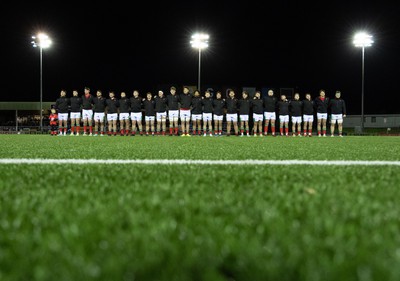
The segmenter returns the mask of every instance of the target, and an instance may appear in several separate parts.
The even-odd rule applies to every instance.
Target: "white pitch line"
[[[248,160],[197,160],[175,159],[42,159],[38,158],[34,159],[24,158],[5,158],[0,160],[0,164],[76,164],[80,165],[93,164],[135,164],[158,165],[317,165],[328,166],[326,165],[337,166],[400,166],[400,161],[375,161],[371,160],[367,161],[363,160]]]

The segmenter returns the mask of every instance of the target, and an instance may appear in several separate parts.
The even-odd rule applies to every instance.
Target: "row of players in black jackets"
[[[256,114],[262,114],[265,112],[275,112],[279,115],[289,115],[293,116],[312,115],[316,112],[319,113],[328,113],[328,109],[331,114],[346,114],[346,107],[344,101],[340,98],[331,99],[325,96],[325,91],[321,90],[319,96],[311,100],[311,95],[307,94],[303,100],[297,99],[287,100],[285,94],[278,100],[275,96],[271,89],[265,97],[261,98],[261,91],[256,91],[254,98],[250,99],[248,93],[242,91],[242,96],[240,99],[236,98],[233,90],[228,91],[228,97],[224,99],[221,92],[217,92],[215,98],[211,97],[211,92],[206,91],[203,98],[197,90],[192,94],[189,93],[189,88],[184,87],[184,92],[180,94],[176,94],[176,90],[171,86],[170,94],[166,95],[161,91],[157,95],[153,97],[152,93],[148,92],[145,98],[140,97],[138,91],[134,91],[133,96],[129,98],[122,94],[118,100],[114,95],[107,98],[103,97],[101,92],[97,90],[96,97],[92,96],[88,91],[81,97],[74,93],[73,97],[60,96],[56,101],[55,107],[58,113],[79,112],[83,109],[91,109],[95,112],[120,113],[139,112],[144,112],[145,116],[155,116],[155,112],[165,112],[168,110],[191,109],[191,114],[211,113],[218,115],[237,113],[241,115],[245,115],[250,114],[250,110]]]

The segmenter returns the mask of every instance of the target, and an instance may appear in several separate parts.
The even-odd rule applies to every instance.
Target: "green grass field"
[[[0,281],[52,280],[308,280],[355,280],[368,281],[375,280],[400,281],[400,137],[374,137],[356,136],[340,138],[244,137],[98,137],[53,137],[45,135],[0,135]],[[270,165],[170,164],[119,164],[101,163],[23,164],[7,163],[4,159],[23,159],[122,159],[266,160],[344,160],[343,165]],[[387,165],[347,165],[345,160],[394,161]]]

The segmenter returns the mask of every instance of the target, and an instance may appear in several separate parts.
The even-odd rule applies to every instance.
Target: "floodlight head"
[[[353,43],[356,47],[369,47],[373,45],[371,44],[375,42],[372,39],[372,35],[370,35],[365,32],[360,32],[356,34],[355,34],[354,38]]]
[[[44,33],[40,33],[36,36],[32,36],[32,39],[35,39],[31,42],[33,46],[34,47],[46,48],[50,47],[50,46],[52,43],[51,39],[45,34]],[[38,39],[37,40],[37,41],[34,40]]]
[[[197,33],[191,36],[192,40],[190,42],[193,48],[200,49],[198,50],[204,49],[208,47],[208,43],[209,35],[207,34],[201,33]]]

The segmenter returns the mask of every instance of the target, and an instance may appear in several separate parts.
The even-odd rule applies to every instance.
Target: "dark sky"
[[[43,30],[54,40],[52,47],[43,51],[43,101],[54,101],[59,95],[60,89],[65,88],[70,96],[73,89],[78,89],[82,95],[84,86],[88,86],[94,91],[100,89],[106,93],[111,90],[131,94],[134,89],[139,89],[142,95],[147,91],[166,90],[171,86],[197,85],[198,69],[198,52],[190,46],[190,36],[197,31],[207,32],[210,36],[209,48],[202,53],[201,68],[201,80],[202,90],[208,87],[224,91],[229,87],[240,91],[241,87],[274,88],[277,95],[281,88],[293,88],[302,95],[308,91],[315,97],[321,88],[327,90],[327,95],[333,97],[335,90],[341,90],[350,114],[361,114],[361,49],[353,47],[353,35],[360,30],[366,30],[374,36],[374,45],[365,51],[365,113],[399,113],[400,95],[397,88],[400,60],[400,5],[393,1],[319,1],[315,4],[305,1],[164,1],[160,4],[152,1],[133,1],[123,5],[118,1],[110,1],[106,4],[81,1],[79,5],[69,1],[56,1],[51,4],[37,3],[28,5],[16,2],[7,7],[2,4],[2,47],[3,84],[0,101],[40,101],[40,80],[39,49],[31,46],[31,36]]]

